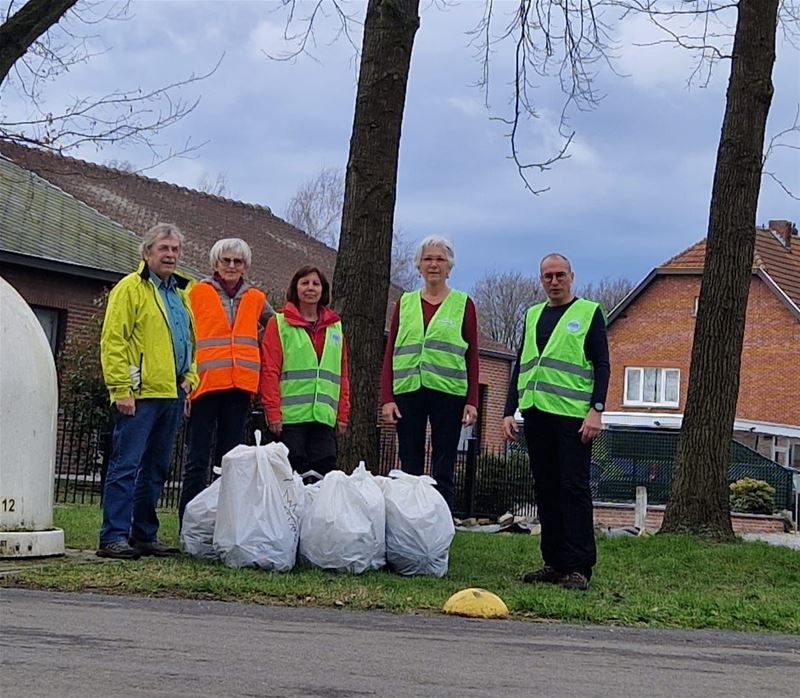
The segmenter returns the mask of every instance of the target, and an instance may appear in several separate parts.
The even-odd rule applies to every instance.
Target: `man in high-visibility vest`
[[[596,561],[590,476],[591,442],[600,432],[610,372],[605,318],[598,303],[574,296],[572,289],[574,277],[569,260],[561,254],[549,254],[540,263],[540,279],[549,300],[531,307],[527,312],[522,342],[508,391],[503,430],[507,439],[516,441],[518,429],[514,414],[518,407],[524,419],[524,434],[529,454],[541,532],[541,551],[545,566],[522,576],[524,583],[549,583],[572,589],[587,590]]]
[[[143,260],[136,271],[121,279],[109,295],[101,337],[100,354],[104,378],[114,410],[113,448],[104,483],[103,517],[97,556],[116,559],[136,559],[142,556],[170,556],[180,551],[161,542],[157,538],[159,523],[156,507],[169,472],[179,424],[188,402],[188,395],[198,384],[195,361],[194,323],[187,292],[189,279],[176,272],[184,235],[175,225],[160,222],[144,234],[140,248]]]

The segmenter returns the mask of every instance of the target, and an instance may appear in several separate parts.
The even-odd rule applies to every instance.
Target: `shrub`
[[[93,301],[95,309],[91,317],[84,327],[69,336],[58,358],[58,366],[62,403],[69,403],[86,422],[95,422],[108,412],[109,406],[108,392],[104,384],[99,352],[100,337],[108,296],[107,291]]]
[[[748,513],[771,514],[774,510],[774,498],[776,490],[765,481],[748,478],[742,478],[729,485],[731,510]]]
[[[505,454],[483,454],[478,457],[474,499],[474,509],[476,514],[494,517],[502,515],[508,511],[512,512],[531,507],[533,503],[533,480],[530,470],[527,453],[517,452]]]

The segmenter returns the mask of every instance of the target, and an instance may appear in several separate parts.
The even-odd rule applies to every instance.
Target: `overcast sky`
[[[543,254],[556,250],[571,257],[579,282],[623,275],[637,282],[654,267],[705,235],[714,163],[723,113],[729,63],[720,64],[707,87],[686,87],[693,57],[667,45],[635,47],[659,37],[653,28],[641,20],[627,22],[617,34],[616,73],[599,66],[597,84],[605,99],[591,112],[569,112],[576,134],[570,159],[533,178],[534,186],[551,188],[537,197],[526,191],[508,155],[507,128],[490,116],[503,115],[511,92],[513,46],[499,46],[493,57],[489,113],[475,84],[482,74],[467,33],[482,16],[484,0],[448,4],[424,2],[414,48],[401,146],[396,221],[409,239],[418,240],[430,233],[446,234],[455,242],[457,263],[452,285],[467,289],[487,270],[532,272]],[[158,138],[178,149],[186,139],[205,144],[191,159],[174,159],[146,174],[195,189],[203,175],[225,175],[232,198],[269,206],[280,216],[296,187],[326,166],[345,168],[352,124],[358,61],[350,44],[335,36],[336,18],[321,16],[313,56],[282,62],[266,57],[292,48],[283,38],[287,13],[277,2],[134,0],[128,20],[98,23],[92,45],[109,49],[45,87],[46,107],[54,113],[77,97],[136,87],[147,89],[209,70],[225,54],[215,75],[184,90],[185,98],[202,97],[198,109]],[[532,159],[550,156],[558,146],[558,118],[563,102],[556,79],[541,79],[536,95],[540,118],[524,124],[524,154]],[[800,101],[800,53],[781,41],[774,75],[775,93],[768,128],[768,137],[791,125]],[[760,224],[770,219],[800,220],[800,205],[765,178],[758,214]],[[72,154],[101,163],[114,159],[129,160],[138,168],[150,165],[150,155],[142,149],[109,146],[99,152],[92,146]],[[785,149],[768,164],[794,192],[800,192],[799,152]],[[14,117],[24,113],[25,105],[10,88],[2,93],[2,111]],[[495,0],[495,14],[510,13],[515,3]],[[366,3],[348,2],[346,8],[362,19]],[[360,26],[354,26],[356,43],[360,43]],[[301,12],[314,5],[300,2]]]

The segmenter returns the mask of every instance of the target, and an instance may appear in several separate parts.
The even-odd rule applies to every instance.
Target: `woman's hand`
[[[270,430],[275,436],[280,437],[282,430],[282,421],[278,421],[268,422],[268,426]]]
[[[389,424],[396,424],[398,419],[403,418],[395,402],[387,402],[382,407],[382,416],[385,422]]]
[[[343,437],[346,433],[347,429],[347,425],[348,426],[346,422],[337,422],[336,428],[337,434],[339,437]]]
[[[464,408],[463,412],[462,423],[465,427],[469,427],[475,424],[477,420],[477,410],[475,406],[467,404]]]

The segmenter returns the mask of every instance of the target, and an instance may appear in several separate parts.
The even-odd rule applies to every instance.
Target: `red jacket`
[[[283,421],[280,403],[280,376],[283,364],[283,353],[277,321],[273,316],[268,322],[262,341],[260,387],[261,402],[269,422]],[[290,325],[307,329],[319,360],[322,356],[327,327],[341,320],[339,315],[329,308],[320,306],[318,320],[314,323],[305,320],[294,304],[288,302],[282,311],[286,320]],[[337,422],[348,423],[350,410],[350,394],[347,341],[343,343],[340,391]]]

